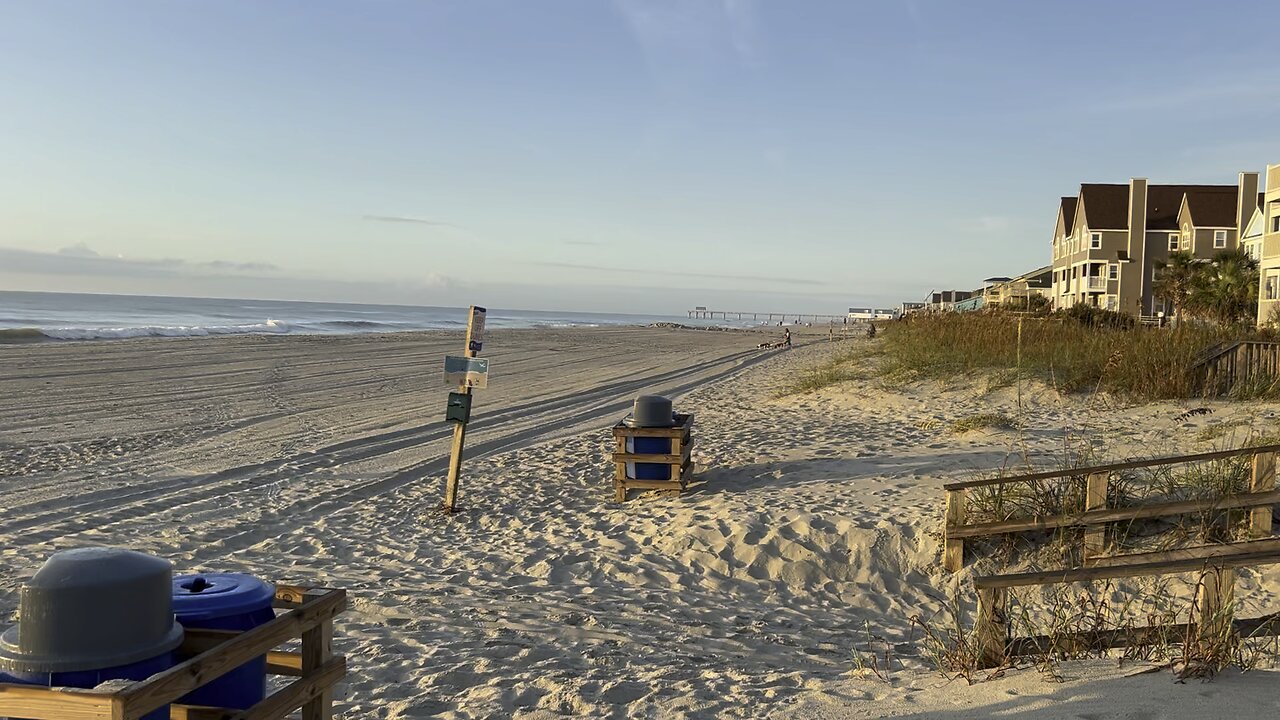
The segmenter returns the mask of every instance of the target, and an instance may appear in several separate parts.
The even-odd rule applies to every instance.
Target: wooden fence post
[[[979,669],[997,667],[1003,663],[1007,652],[1008,627],[1007,614],[1008,588],[978,588],[978,604],[974,635],[977,648]]]
[[[1107,508],[1107,494],[1109,473],[1101,472],[1088,474],[1086,484],[1085,512]],[[1105,548],[1106,524],[1087,525],[1084,534],[1082,556],[1083,563],[1087,565],[1093,560],[1103,554]]]
[[[1252,471],[1250,485],[1250,492],[1263,492],[1275,489],[1276,455],[1272,452],[1255,453],[1252,457]],[[1270,536],[1272,532],[1272,525],[1273,505],[1260,506],[1250,510],[1249,534],[1250,538],[1261,538]]]
[[[332,658],[333,619],[327,618],[311,629],[302,633],[302,672],[304,676],[311,675],[318,672],[321,667]],[[302,720],[332,720],[333,689],[329,686],[313,699],[307,702],[302,709]]]
[[[621,462],[615,462],[615,475],[614,479],[615,497],[616,502],[621,503],[625,502],[627,494],[627,490],[625,486],[626,472],[626,464]],[[616,446],[616,453],[626,453],[626,438],[619,436],[615,436]]]
[[[965,520],[966,489],[947,490],[946,511],[944,526],[944,568],[947,572],[954,573],[959,572],[963,566],[963,560],[964,542],[963,538],[953,538],[950,530],[964,526]]]
[[[1206,661],[1221,661],[1221,655],[1227,648],[1225,641],[1232,629],[1234,606],[1234,588],[1237,571],[1233,568],[1209,568],[1202,575],[1198,597],[1199,616],[1193,620],[1197,623],[1196,632],[1201,644],[1201,650],[1214,657],[1197,658]]]

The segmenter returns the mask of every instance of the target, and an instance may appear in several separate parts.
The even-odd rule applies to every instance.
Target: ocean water
[[[154,336],[163,337],[257,334],[334,334],[373,333],[465,328],[467,308],[456,308],[309,302],[16,292],[0,291],[0,342],[26,342],[48,340],[87,340]],[[488,308],[486,327],[490,328],[585,327],[643,325],[659,322],[693,323],[685,318],[620,314],[529,311]]]

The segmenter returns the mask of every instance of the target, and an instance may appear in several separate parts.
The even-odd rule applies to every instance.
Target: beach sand
[[[1034,710],[1042,717],[1181,717],[1274,711],[1273,673],[1225,674],[1211,683],[1176,684],[1168,671],[1125,677],[1144,666],[1098,661],[1061,664],[1056,678],[1027,667],[973,687],[930,671],[910,618],[939,614],[949,592],[969,597],[968,574],[942,575],[939,546],[944,483],[1054,454],[1067,442],[1089,442],[1101,458],[1199,450],[1276,421],[1276,405],[1211,403],[1214,413],[1185,419],[1177,402],[1129,406],[1101,397],[1063,397],[1040,385],[988,388],[968,379],[898,388],[856,381],[798,396],[778,397],[780,388],[833,351],[867,341],[826,342],[826,329],[800,330],[794,351],[759,351],[755,345],[778,332],[600,328],[489,332],[484,355],[492,360],[490,387],[477,393],[458,515],[439,515],[448,440],[440,359],[462,343],[451,333],[332,337],[242,337],[0,346],[0,625],[12,618],[19,585],[52,550],[89,544],[120,545],[170,558],[178,571],[247,571],[269,579],[349,588],[353,607],[338,623],[336,649],[348,656],[350,671],[337,699],[345,718],[506,717],[984,717]],[[609,427],[640,393],[672,395],[680,411],[695,413],[697,482],[682,496],[649,493],[620,506],[612,500]],[[1275,610],[1280,570],[1245,571],[1237,594],[1250,604]],[[951,433],[949,423],[979,411],[1023,417],[1024,430]],[[901,661],[882,679],[856,666],[854,654],[888,646]]]

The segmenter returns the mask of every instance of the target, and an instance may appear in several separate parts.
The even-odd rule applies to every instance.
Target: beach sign
[[[488,370],[489,362],[487,358],[475,358],[459,356],[446,356],[444,363],[444,380],[446,385],[482,389],[487,387]]]
[[[477,306],[472,306],[470,310],[469,327],[467,342],[467,349],[470,355],[478,353],[482,350],[486,316],[487,312],[485,308]]]

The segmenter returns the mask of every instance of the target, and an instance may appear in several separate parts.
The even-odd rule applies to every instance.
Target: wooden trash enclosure
[[[1280,503],[1280,494],[1275,485],[1276,453],[1280,451],[1280,445],[1263,446],[1043,472],[1010,477],[944,484],[947,506],[944,528],[944,567],[949,572],[957,572],[964,566],[964,539],[969,538],[1051,530],[1065,528],[1080,528],[1084,530],[1082,554],[1086,567],[1097,563],[1105,551],[1107,525],[1117,522],[1162,517],[1213,510],[1248,509],[1250,513],[1250,538],[1258,538],[1270,536],[1273,505]],[[1217,498],[1155,503],[1115,508],[1108,507],[1108,483],[1112,473],[1125,470],[1230,458],[1250,455],[1252,463],[1249,491]],[[1076,513],[979,523],[967,522],[966,504],[970,492],[976,488],[1046,480],[1086,477],[1085,508]]]
[[[677,413],[675,417],[676,423],[673,427],[629,427],[621,421],[612,428],[616,447],[612,457],[615,468],[614,480],[615,498],[617,502],[625,502],[628,489],[684,490],[692,478],[693,464],[691,455],[693,443],[692,432],[694,415]],[[669,454],[628,453],[626,448],[627,440],[635,438],[663,438],[672,440]],[[627,478],[627,463],[645,463],[671,466],[670,480]]]
[[[169,703],[171,720],[282,720],[301,708],[303,720],[329,720],[332,716],[333,687],[346,675],[345,657],[332,654],[333,619],[347,608],[345,590],[277,585],[274,606],[282,611],[275,619],[248,631],[186,630],[182,650],[194,656],[163,672],[113,692],[7,684],[0,684],[0,715],[42,720],[135,720]],[[179,698],[262,654],[267,656],[267,673],[297,678],[245,711],[174,704]],[[275,650],[279,645],[301,639],[299,652]]]

